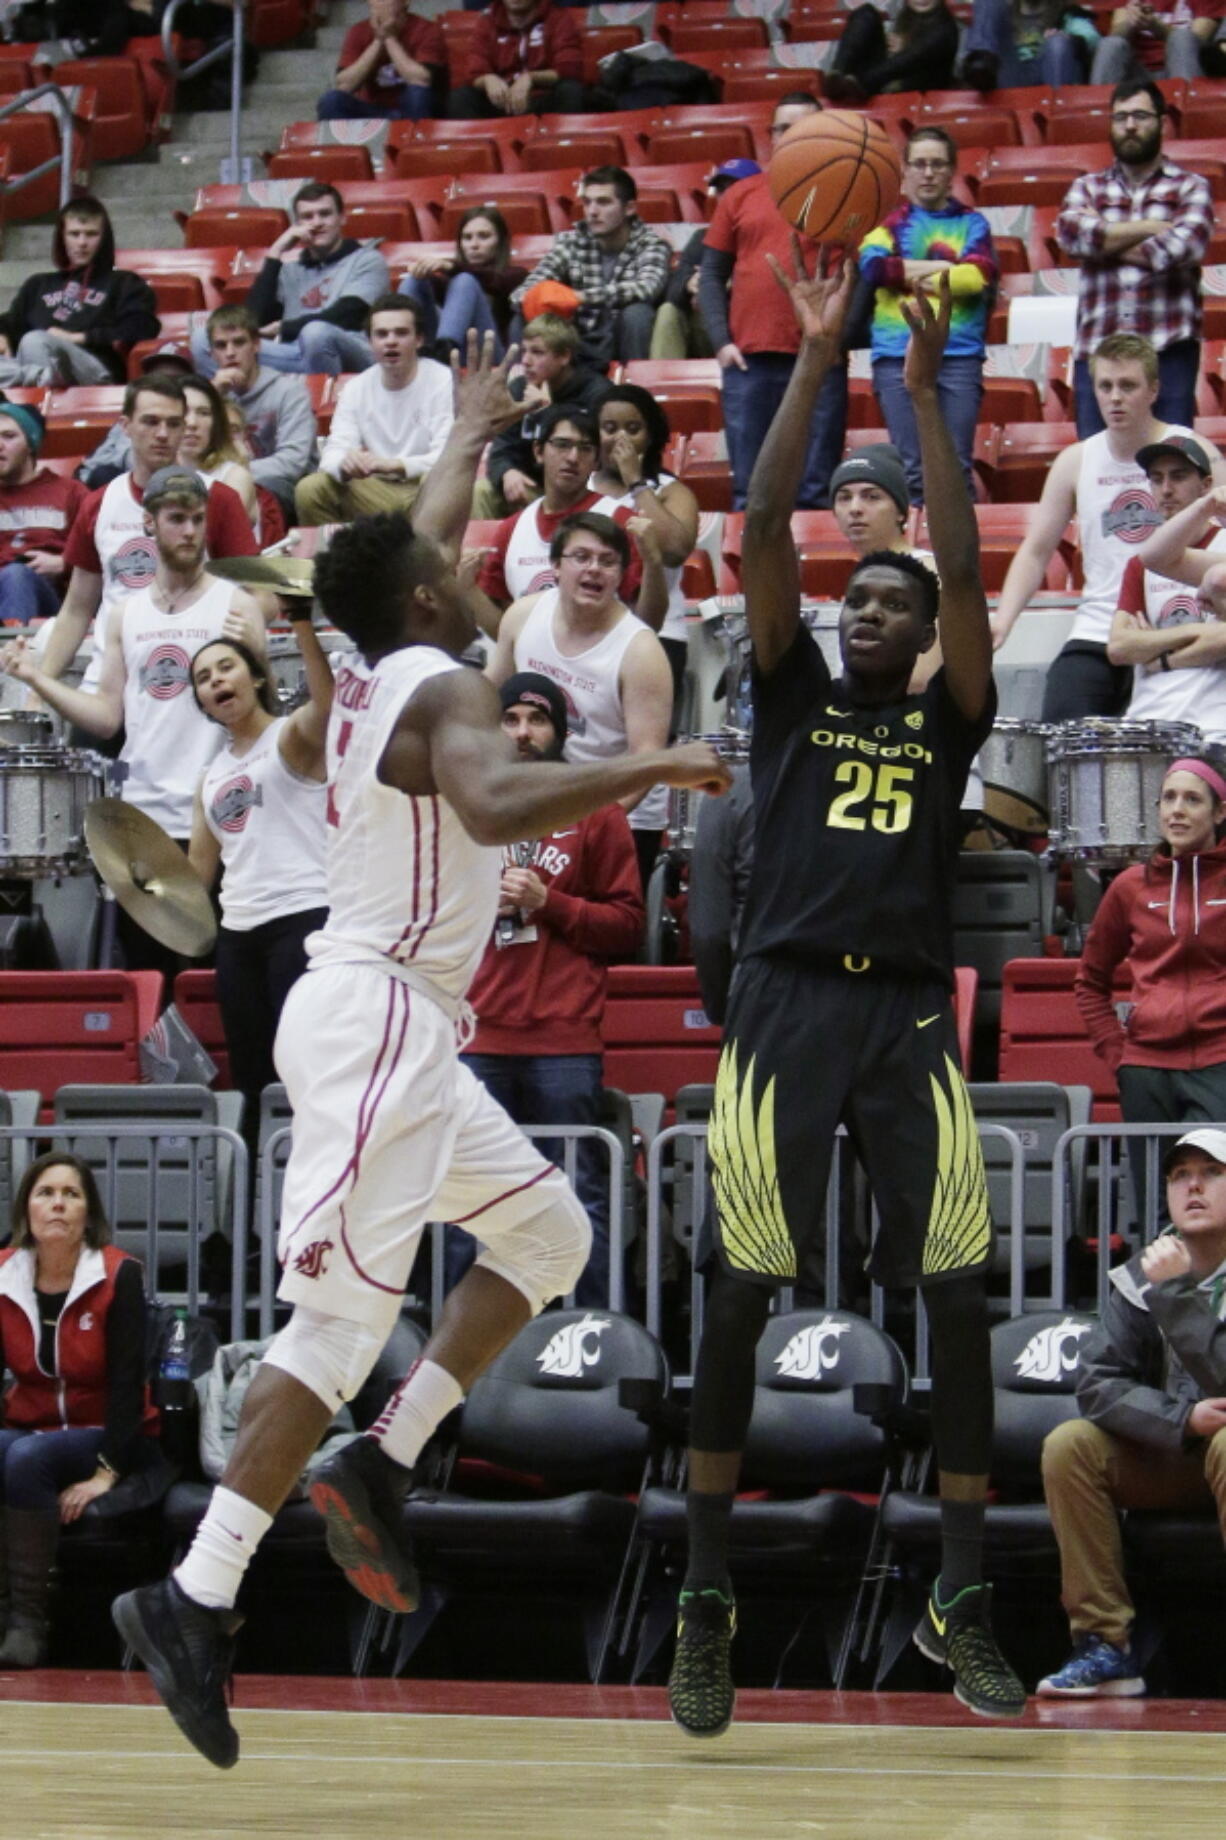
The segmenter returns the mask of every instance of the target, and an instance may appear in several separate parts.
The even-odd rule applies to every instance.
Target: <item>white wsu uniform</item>
[[[1134,672],[1134,689],[1126,714],[1128,720],[1191,724],[1199,729],[1206,742],[1219,744],[1226,740],[1226,664],[1163,671],[1160,666],[1147,671],[1137,667]],[[1149,570],[1143,571],[1144,618],[1152,631],[1207,623],[1213,617],[1200,600],[1196,589]],[[1205,548],[1215,552],[1226,550],[1226,530],[1218,530]]]
[[[456,1054],[466,991],[493,930],[499,897],[501,850],[475,844],[441,795],[409,796],[380,782],[377,768],[402,710],[420,686],[439,673],[464,668],[438,649],[413,645],[369,665],[354,653],[339,668],[328,732],[327,871],[330,919],[307,943],[309,967],[290,992],[278,1031],[274,1057],[294,1114],[294,1140],[285,1180],[279,1245],[282,1299],[389,1332],[398,1312],[424,1224],[434,1219],[461,1223],[485,1245],[479,1261],[515,1285],[537,1311],[549,1297],[530,1294],[514,1266],[500,1262],[499,1250],[570,1193],[562,1174],[536,1151]]]
[[[122,602],[122,648],[125,670],[124,701],[125,742],[119,759],[128,766],[122,795],[179,840],[190,837],[196,789],[204,772],[225,742],[224,731],[198,708],[191,687],[191,659],[202,646],[221,638],[236,590],[233,584],[212,578],[203,594],[191,606],[169,614],[155,605],[150,587]]]
[[[626,730],[619,686],[620,669],[627,648],[640,633],[651,630],[627,608],[619,621],[579,655],[562,655],[554,640],[554,624],[560,592],[556,588],[540,593],[513,644],[516,671],[538,671],[559,685],[566,703],[568,723],[565,758],[578,764],[609,760],[627,754]],[[627,816],[632,830],[661,830],[668,824],[668,787],[655,785]]]
[[[325,784],[293,772],[279,749],[287,718],[277,718],[241,756],[228,746],[213,759],[200,786],[205,823],[220,847],[224,872],[220,892],[223,926],[229,931],[248,931],[279,918],[327,906],[325,862]]]
[[[102,567],[101,597],[93,625],[94,650],[81,681],[81,688],[93,691],[99,678],[109,621],[116,608],[128,597],[152,587],[157,561],[157,546],[145,527],[145,507],[134,498],[130,470],[113,478],[104,490],[94,530],[94,541]],[[215,479],[198,472],[211,491]]]

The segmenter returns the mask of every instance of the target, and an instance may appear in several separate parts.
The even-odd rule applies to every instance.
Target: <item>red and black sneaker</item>
[[[411,1481],[411,1473],[384,1453],[371,1437],[358,1437],[313,1471],[309,1497],[325,1521],[328,1553],[357,1591],[381,1608],[405,1615],[417,1609],[420,1598],[420,1583],[403,1520],[404,1499]]]

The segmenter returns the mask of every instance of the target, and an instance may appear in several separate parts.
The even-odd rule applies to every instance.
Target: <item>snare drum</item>
[[[670,852],[688,858],[693,854],[699,809],[702,801],[707,795],[694,788],[671,788],[669,794],[668,836]],[[717,734],[680,737],[682,741],[706,741],[731,766],[747,763],[749,758],[750,736],[743,731],[728,729]]]
[[[978,755],[978,765],[984,785],[984,811],[989,818],[1014,831],[1040,835],[1048,830],[1049,804],[1047,742],[1053,731],[1050,726],[1013,718],[998,719]]]
[[[50,715],[32,710],[10,708],[0,710],[0,752],[18,746],[48,747],[55,744],[55,726]]]
[[[83,826],[86,806],[104,792],[104,763],[93,753],[54,746],[12,746],[0,758],[0,874],[39,877],[72,872],[84,864]]]
[[[1123,863],[1146,858],[1159,841],[1158,804],[1163,780],[1173,758],[1197,752],[1201,745],[1200,730],[1188,724],[1094,720],[1054,726],[1048,740],[1050,818],[1050,842],[1053,853],[1088,862]]]

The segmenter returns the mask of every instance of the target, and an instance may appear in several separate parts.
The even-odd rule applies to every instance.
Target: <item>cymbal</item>
[[[145,931],[170,950],[192,958],[206,954],[216,938],[217,926],[207,888],[180,848],[158,824],[134,806],[116,797],[95,799],[85,808],[84,840],[98,874],[125,911]]]
[[[246,586],[270,589],[281,595],[309,599],[313,598],[314,562],[310,559],[271,554],[211,559],[206,566],[210,574]]]

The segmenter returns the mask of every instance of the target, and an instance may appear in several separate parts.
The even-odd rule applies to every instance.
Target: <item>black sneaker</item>
[[[735,1690],[730,1668],[730,1647],[736,1624],[734,1598],[714,1587],[696,1591],[682,1590],[679,1600],[676,1649],[668,1686],[670,1710],[675,1723],[692,1737],[718,1737],[731,1725],[735,1703]]]
[[[950,1605],[942,1608],[934,1585],[923,1617],[914,1634],[915,1644],[927,1658],[952,1669],[955,1695],[970,1711],[987,1718],[1012,1718],[1022,1716],[1026,1701],[1025,1689],[999,1650],[990,1625],[991,1587],[984,1585],[965,1588]]]
[[[404,1498],[411,1479],[409,1471],[386,1455],[372,1438],[362,1435],[314,1470],[309,1491],[311,1500],[325,1520],[328,1552],[355,1589],[379,1607],[402,1614],[416,1610],[420,1599],[420,1584],[402,1514]]]
[[[221,1769],[233,1768],[239,1758],[239,1737],[230,1720],[227,1704],[227,1688],[232,1670],[235,1636],[244,1619],[234,1611],[205,1608],[188,1597],[172,1577],[121,1596],[112,1605],[112,1619],[125,1642],[139,1654],[170,1714],[187,1739],[209,1761]]]

